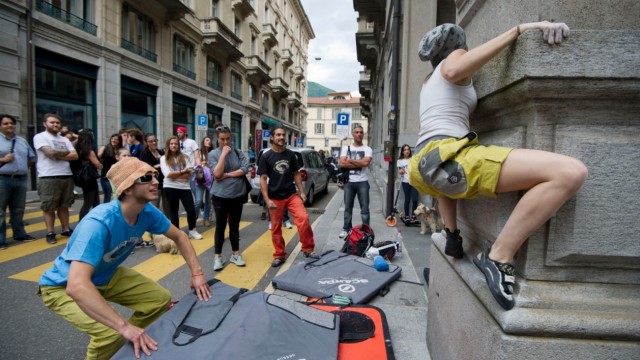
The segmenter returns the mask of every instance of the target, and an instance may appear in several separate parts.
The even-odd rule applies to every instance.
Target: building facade
[[[418,59],[417,50],[420,39],[429,30],[442,23],[456,23],[465,29],[470,50],[521,23],[543,20],[567,22],[572,33],[560,46],[545,45],[540,32],[527,31],[474,75],[473,80],[479,103],[469,122],[478,135],[480,143],[550,151],[575,157],[588,165],[589,177],[580,191],[524,243],[515,258],[517,284],[514,309],[505,312],[492,298],[482,274],[470,259],[495,240],[523,193],[500,193],[495,200],[483,197],[458,202],[458,223],[464,239],[465,257],[458,261],[444,255],[444,239],[434,236],[430,252],[429,311],[425,322],[428,348],[433,359],[573,359],[577,356],[592,359],[638,358],[640,351],[640,227],[637,220],[640,197],[634,195],[640,187],[640,111],[640,24],[637,20],[640,3],[625,1],[551,2],[536,0],[524,3],[495,0],[439,0],[417,1],[387,0],[353,0],[354,7],[359,14],[356,38],[358,60],[365,66],[360,83],[362,113],[371,119],[369,145],[378,150],[389,137],[389,123],[397,122],[398,144],[415,144],[419,127],[419,91],[433,69]],[[379,187],[385,187],[387,168],[379,152],[371,167]],[[393,103],[394,76],[397,80],[397,103]],[[394,65],[394,46],[400,53]]]
[[[0,52],[1,56],[0,111],[18,116],[20,134],[27,136],[40,131],[42,115],[48,112],[58,113],[71,129],[92,128],[97,132],[97,144],[104,144],[118,129],[136,127],[164,139],[173,134],[177,126],[186,126],[190,136],[198,141],[207,134],[212,135],[214,123],[221,122],[230,127],[234,145],[244,150],[257,145],[256,132],[276,126],[285,126],[290,138],[305,138],[307,49],[309,40],[315,36],[300,0],[10,0],[0,3]]]
[[[307,105],[308,112],[307,119],[307,147],[313,148],[317,150],[324,150],[325,154],[330,154],[335,157],[339,156],[339,153],[342,146],[346,146],[351,144],[353,140],[352,136],[344,137],[337,136],[337,119],[339,113],[346,113],[350,115],[350,128],[352,129],[357,126],[362,126],[365,133],[364,143],[367,144],[368,128],[368,119],[362,115],[360,104],[360,97],[353,97],[350,92],[335,92],[329,94],[325,97],[309,97]]]

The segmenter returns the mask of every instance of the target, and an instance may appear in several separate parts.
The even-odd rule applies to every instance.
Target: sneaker
[[[272,225],[270,220],[268,223],[268,229],[271,230],[272,229]]]
[[[343,230],[342,231],[339,235],[339,238],[343,238],[347,236],[348,235],[347,231]]]
[[[285,220],[285,227],[288,229],[292,229],[293,225],[292,224],[288,219],[286,222]]]
[[[214,260],[213,270],[215,271],[219,271],[223,269],[224,265],[223,264],[222,257],[215,257]]]
[[[234,265],[239,266],[241,267],[247,265],[240,254],[232,254],[229,260],[230,262],[236,264]]]
[[[187,237],[192,238],[196,240],[200,240],[203,239],[202,235],[194,229],[195,230],[190,230]]]
[[[283,258],[275,258],[272,263],[271,266],[275,268],[281,266],[285,261],[285,259]]]
[[[73,234],[73,229],[69,228],[70,229],[65,230],[60,233],[62,236],[69,237]]]
[[[46,242],[50,244],[56,244],[57,242],[56,238],[56,234],[52,232],[53,233],[48,233],[46,236]]]
[[[444,229],[446,240],[445,251],[444,251],[446,255],[459,259],[463,258],[462,238],[460,235],[460,231],[461,230],[457,229],[453,232],[452,232],[447,228]]]
[[[13,239],[17,241],[27,242],[31,242],[35,240],[36,239],[32,236],[27,234],[26,235],[18,237],[14,237]]]
[[[303,254],[304,258],[309,258],[318,259],[320,258],[316,253],[315,251],[304,251]]]
[[[156,245],[151,241],[140,240],[136,245],[136,248],[141,248],[152,247]]]
[[[513,296],[513,286],[515,283],[515,269],[513,265],[508,263],[502,263],[491,260],[488,256],[490,249],[490,247],[473,258],[473,262],[485,275],[486,281],[493,296],[500,305],[506,310],[512,309],[515,304]]]

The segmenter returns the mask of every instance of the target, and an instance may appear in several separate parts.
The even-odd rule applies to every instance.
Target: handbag
[[[248,202],[250,193],[252,186],[245,173],[243,176],[245,187],[245,193],[241,196],[242,198],[242,202],[243,204]],[[240,155],[239,151],[236,149],[234,149],[239,160],[241,158]]]
[[[350,169],[339,167],[337,171],[336,180],[337,180],[337,184],[340,189],[343,189],[345,185],[349,182],[349,179]],[[351,154],[350,147],[348,145],[347,158],[349,158]]]
[[[86,185],[96,181],[100,176],[96,168],[88,161],[82,160],[80,166],[77,170],[73,172],[73,181],[76,186],[81,187],[86,186]]]

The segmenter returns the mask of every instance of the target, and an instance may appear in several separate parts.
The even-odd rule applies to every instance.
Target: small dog
[[[414,213],[417,216],[421,223],[421,229],[420,234],[425,234],[427,229],[427,224],[430,229],[432,234],[437,232],[436,219],[436,211],[435,207],[433,208],[427,208],[425,204],[420,203],[417,207]]]
[[[152,239],[158,253],[163,253],[167,252],[173,255],[179,254],[179,251],[175,242],[166,236],[157,234],[158,235],[152,235]]]

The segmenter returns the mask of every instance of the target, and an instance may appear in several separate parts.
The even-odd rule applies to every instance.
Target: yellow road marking
[[[19,280],[34,282],[38,282],[40,278],[45,271],[53,267],[53,261],[46,263],[41,265],[19,273],[9,276],[9,278]]]
[[[131,268],[155,281],[157,281],[174,271],[186,263],[183,257],[178,255],[171,255],[167,253],[161,253]],[[214,242],[213,239],[215,231],[215,227],[214,227],[202,233],[204,239],[200,240],[192,240],[191,242],[198,256],[214,246]],[[240,230],[250,225],[251,222],[240,221]],[[201,264],[206,270],[208,263]],[[228,236],[229,229],[227,229],[225,233],[225,237]]]
[[[253,289],[271,266],[274,250],[271,239],[271,231],[266,231],[246,249],[241,253],[247,265],[241,268],[227,261],[225,267],[216,277],[219,280],[228,285],[242,288]],[[297,233],[297,229],[287,229],[283,226],[282,231],[286,245]],[[290,255],[289,259],[294,259]]]
[[[42,218],[42,212],[40,211],[34,211],[36,212],[32,212],[26,213],[26,211],[23,217],[23,220],[27,220],[35,218]],[[8,215],[5,220],[7,221],[5,222],[10,222],[10,218]],[[28,208],[25,208],[25,212],[27,209]],[[9,214],[9,212],[6,213]]]
[[[32,242],[26,243],[21,244],[16,246],[12,246],[7,249],[0,252],[0,263],[12,260],[54,247],[67,244],[68,238],[57,235],[57,243],[53,245],[46,242],[44,238],[39,239]]]
[[[25,231],[29,234],[42,230],[46,230],[46,224],[44,223],[44,219],[37,223],[25,226]],[[79,215],[71,215],[69,219],[69,223],[72,224],[78,221]],[[13,232],[9,227],[6,232],[6,238],[9,238],[13,236]],[[60,221],[56,218],[54,225],[56,225],[57,230],[60,230]]]

